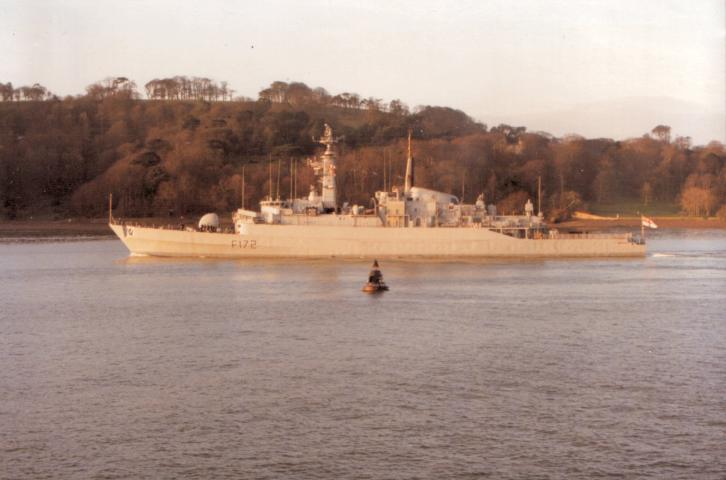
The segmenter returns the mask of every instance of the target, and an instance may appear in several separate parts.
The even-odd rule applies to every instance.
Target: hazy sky
[[[389,100],[399,98],[410,105],[429,104],[456,107],[478,118],[562,110],[584,103],[629,97],[669,97],[684,101],[696,109],[723,115],[726,108],[726,57],[724,0],[582,1],[506,0],[498,1],[283,1],[69,1],[0,0],[0,81],[19,85],[39,82],[58,94],[80,94],[88,84],[105,77],[121,75],[134,79],[140,88],[151,78],[179,75],[204,76],[227,81],[239,94],[253,97],[273,80],[302,81],[311,86],[323,86],[333,93],[348,91]]]

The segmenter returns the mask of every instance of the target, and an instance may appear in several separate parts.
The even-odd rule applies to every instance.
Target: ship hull
[[[564,236],[560,238],[529,239],[515,238],[484,228],[396,228],[374,227],[342,227],[291,225],[247,224],[240,233],[217,233],[163,229],[150,227],[110,224],[111,228],[133,254],[172,257],[253,258],[322,258],[329,257],[352,258],[406,258],[410,257],[455,258],[517,257],[522,258],[553,257],[636,257],[645,255],[645,245],[634,243],[624,235]]]

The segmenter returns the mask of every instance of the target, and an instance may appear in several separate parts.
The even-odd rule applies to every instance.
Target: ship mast
[[[410,128],[408,134],[408,149],[405,179],[404,192],[407,194],[414,185],[414,160],[412,154],[412,132]]]
[[[336,153],[333,145],[339,141],[333,135],[332,128],[326,123],[325,128],[324,135],[316,141],[326,147],[325,152],[321,155],[319,160],[310,161],[316,174],[320,176],[321,188],[321,196],[323,208],[337,210],[336,179]]]
[[[541,176],[538,176],[538,216],[542,217],[541,200]]]

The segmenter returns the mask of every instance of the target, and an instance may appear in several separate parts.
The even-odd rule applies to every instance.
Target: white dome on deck
[[[219,228],[219,216],[215,213],[207,213],[201,217],[198,224],[199,228],[208,227]]]

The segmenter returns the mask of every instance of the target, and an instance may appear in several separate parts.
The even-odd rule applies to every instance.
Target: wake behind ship
[[[181,229],[133,225],[110,218],[110,227],[133,254],[176,257],[261,258],[330,257],[353,258],[427,257],[431,258],[486,257],[620,257],[645,255],[645,243],[629,234],[563,234],[547,227],[540,211],[536,216],[531,201],[526,202],[523,215],[498,215],[493,205],[487,206],[481,194],[475,204],[462,204],[454,195],[414,186],[414,163],[410,135],[404,188],[376,192],[370,209],[357,205],[337,205],[335,140],[331,126],[325,125],[324,135],[318,140],[326,150],[310,163],[318,179],[319,186],[312,186],[308,197],[285,200],[266,199],[260,203],[260,211],[240,209],[233,214],[234,231],[225,231],[214,214],[204,215],[197,229],[189,227]]]

